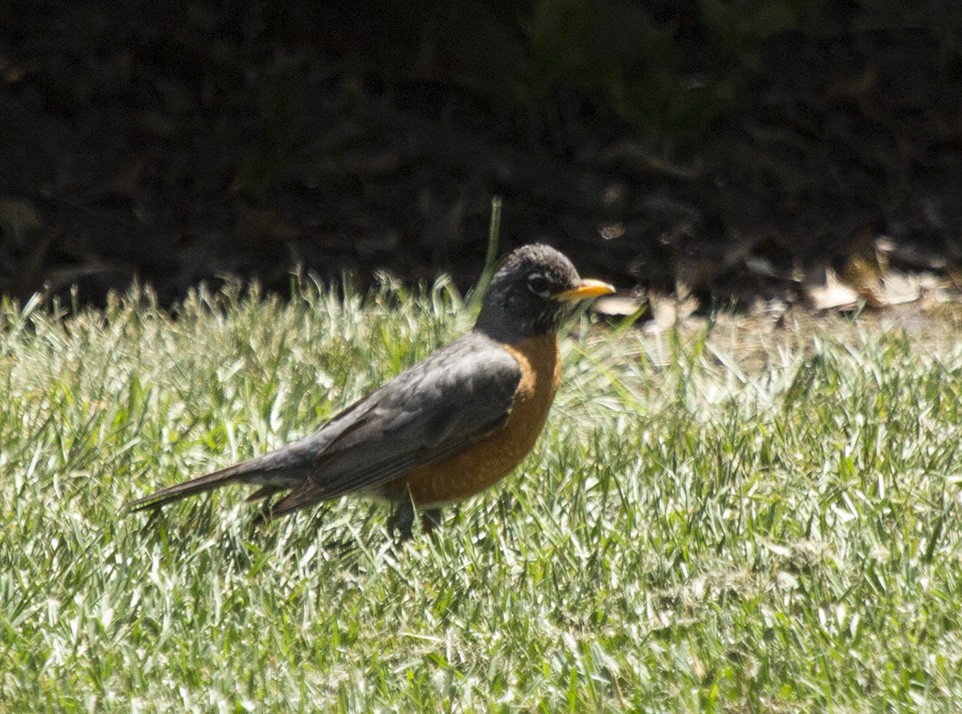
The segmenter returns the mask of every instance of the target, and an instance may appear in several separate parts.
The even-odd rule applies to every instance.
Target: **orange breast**
[[[513,409],[506,423],[499,429],[472,445],[465,451],[449,459],[414,469],[399,479],[392,489],[396,498],[410,498],[415,505],[423,508],[436,507],[465,499],[491,486],[512,471],[530,451],[542,431],[560,380],[560,359],[556,336],[547,336],[525,339],[518,344],[504,346],[519,363],[522,375]]]

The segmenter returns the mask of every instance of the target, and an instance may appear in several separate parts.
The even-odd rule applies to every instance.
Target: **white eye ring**
[[[530,291],[542,298],[549,298],[551,293],[547,278],[543,274],[535,273],[527,277],[527,285]]]

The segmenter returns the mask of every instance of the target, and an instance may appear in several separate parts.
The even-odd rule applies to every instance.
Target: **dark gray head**
[[[544,244],[530,244],[522,247],[510,253],[493,277],[484,297],[475,328],[493,338],[503,342],[516,342],[526,337],[539,336],[555,332],[566,315],[572,302],[614,292],[614,287],[599,281],[580,278],[572,263],[560,252]]]

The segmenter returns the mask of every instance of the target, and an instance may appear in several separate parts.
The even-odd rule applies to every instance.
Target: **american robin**
[[[421,512],[425,530],[432,530],[443,506],[461,501],[490,487],[514,469],[530,451],[541,432],[560,381],[560,361],[556,334],[572,302],[614,292],[610,284],[581,278],[570,261],[556,249],[536,243],[512,251],[492,279],[473,330],[434,353],[336,415],[313,434],[270,453],[164,489],[128,504],[136,510],[157,507],[234,482],[260,486],[247,500],[255,501],[285,490],[290,491],[267,512],[274,518],[350,493],[387,500],[397,506],[390,527],[403,538],[410,536],[416,508]]]

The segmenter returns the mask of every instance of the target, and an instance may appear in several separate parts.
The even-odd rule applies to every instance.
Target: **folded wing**
[[[348,425],[331,424],[339,433],[319,449],[309,477],[274,507],[273,515],[281,515],[351,492],[368,490],[398,478],[413,468],[450,457],[504,424],[510,414],[515,393],[521,378],[520,368],[514,358],[493,340],[477,333],[471,333],[454,342],[393,380],[365,400],[362,408],[356,409]],[[309,439],[323,439],[323,430]]]

